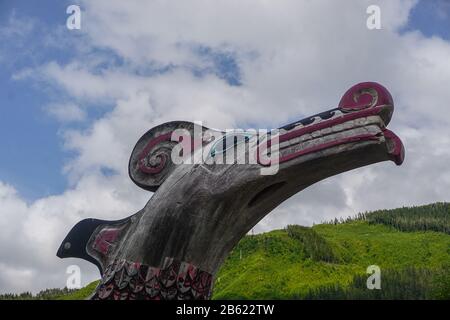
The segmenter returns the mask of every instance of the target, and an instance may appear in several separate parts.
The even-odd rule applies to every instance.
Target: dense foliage
[[[296,225],[289,225],[285,228],[289,236],[294,239],[299,240],[302,245],[304,253],[306,258],[310,258],[315,261],[333,262],[337,261],[330,246],[324,238],[317,234],[314,229],[302,226]]]
[[[398,300],[405,299],[409,300],[440,299],[450,300],[450,267],[444,267],[432,270],[431,269],[410,267],[398,270],[390,269],[383,271],[381,281],[381,289],[367,290],[367,275],[355,275],[351,283],[347,286],[343,286],[338,284],[319,287],[310,289],[303,299],[324,300],[332,299],[337,300],[355,299],[372,300],[378,299],[385,300]]]
[[[410,207],[406,207],[388,210],[381,210],[365,213],[360,213],[354,217],[350,217],[345,219],[337,219],[327,222],[329,224],[335,224],[344,223],[361,220],[374,224],[382,224],[391,226],[401,231],[435,231],[450,234],[450,203],[435,203],[429,205]]]
[[[53,300],[63,296],[68,295],[78,290],[64,288],[62,289],[56,288],[54,289],[49,289],[43,290],[36,294],[32,294],[31,292],[25,292],[18,294],[4,294],[0,295],[0,300]]]

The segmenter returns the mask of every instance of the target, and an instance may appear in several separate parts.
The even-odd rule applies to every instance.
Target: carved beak
[[[251,191],[248,206],[254,214],[249,227],[289,197],[319,181],[337,174],[374,163],[389,160],[400,166],[405,159],[405,150],[402,142],[396,134],[386,128],[392,117],[394,109],[393,100],[387,89],[376,83],[368,82],[357,85],[349,89],[342,98],[337,108],[309,117],[279,128],[277,155],[268,162],[259,161],[264,166],[279,164],[279,170],[275,176],[257,179],[245,188]],[[277,142],[271,140],[259,148],[259,153],[271,151],[272,144]]]
[[[386,89],[377,83],[365,82],[352,87],[342,98],[339,107],[285,126],[280,129],[278,154],[274,161],[265,164],[272,166],[276,160],[280,165],[296,159],[301,162],[312,159],[307,155],[315,155],[315,158],[325,155],[336,153],[351,146],[357,147],[363,143],[368,144],[384,144],[388,157],[398,165],[404,161],[405,153],[401,140],[391,131],[385,128],[391,119],[394,108],[392,97]],[[259,151],[264,151],[273,145],[273,141],[269,141],[266,146],[262,145]]]

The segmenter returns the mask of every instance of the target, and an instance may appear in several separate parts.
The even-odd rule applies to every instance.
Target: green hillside
[[[306,232],[301,228],[290,226],[287,230],[279,230],[259,235],[245,237],[234,250],[219,272],[214,293],[214,299],[265,299],[326,298],[328,294],[336,298],[344,298],[352,293],[343,292],[340,296],[333,293],[343,291],[347,288],[351,291],[359,290],[368,291],[365,286],[367,277],[366,268],[371,265],[378,265],[381,269],[382,292],[389,287],[411,285],[416,286],[413,281],[421,280],[423,274],[429,272],[428,282],[425,286],[422,298],[440,298],[441,293],[430,292],[438,289],[435,284],[438,278],[449,274],[450,256],[450,235],[437,232],[402,232],[384,225],[372,225],[364,221],[354,221],[343,224],[333,225],[317,225],[307,231],[315,233],[322,243],[310,250],[303,242],[289,235],[289,228],[298,228],[297,233]],[[326,252],[330,249],[334,254],[330,263],[327,255],[320,254],[320,251]],[[403,274],[408,278],[405,285],[396,280]],[[446,277],[447,289],[446,294],[450,299],[450,278]],[[314,256],[315,249],[319,248],[319,253]],[[361,294],[353,298],[365,298]],[[392,281],[387,280],[384,274],[389,276]],[[395,278],[395,272],[400,274]],[[398,298],[394,296],[384,298]],[[359,279],[365,279],[362,283]]]
[[[214,291],[214,299],[298,299],[435,299],[450,299],[450,205],[446,203],[438,203],[425,206],[378,211],[360,214],[355,217],[317,225],[310,228],[289,225],[285,230],[278,230],[263,234],[244,237],[233,251],[219,272]],[[369,265],[378,265],[381,270],[381,290],[368,290],[366,284],[368,276],[366,270]]]
[[[450,204],[438,203],[425,206],[382,211],[360,214],[353,218],[332,221],[311,227],[289,226],[284,229],[256,235],[249,235],[243,238],[231,253],[218,274],[214,288],[213,299],[409,299],[450,299]],[[381,270],[381,290],[369,290],[366,286],[368,275],[365,270],[371,265],[378,265]],[[88,296],[95,287],[95,282],[85,288],[59,297],[65,299],[81,299]]]

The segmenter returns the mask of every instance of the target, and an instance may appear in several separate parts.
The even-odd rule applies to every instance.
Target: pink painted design
[[[362,111],[344,115],[330,120],[322,121],[316,124],[304,127],[294,131],[291,131],[279,137],[279,143],[284,142],[309,133],[343,123],[360,118],[369,116],[378,115],[387,109],[390,111],[391,106],[379,106],[374,108],[373,108]],[[271,142],[266,143],[270,146]]]
[[[384,105],[348,114],[329,120],[322,121],[316,124],[304,127],[284,134],[279,137],[279,143],[290,140],[315,131],[330,127],[363,117],[378,115],[386,110],[391,113],[391,106],[386,106]],[[343,139],[316,146],[294,153],[280,157],[279,162],[277,163],[282,163],[293,159],[297,157],[328,148],[348,143],[366,140],[374,140],[378,138],[374,135],[367,134]],[[257,155],[258,162],[262,165],[270,165],[269,159],[262,159],[261,154],[271,146],[273,140],[269,140],[265,145],[258,146]]]
[[[170,300],[209,299],[211,294],[212,284],[212,274],[201,270],[192,264],[187,262],[181,262],[172,258],[166,258],[161,268],[154,267],[139,263],[122,260],[114,262],[106,268],[104,275],[92,299],[97,300]]]
[[[168,154],[162,153],[156,156],[160,162],[155,166],[150,166],[146,165],[145,160],[150,153],[153,148],[160,143],[166,141],[170,141],[172,132],[168,132],[168,133],[161,135],[156,138],[149,141],[147,145],[141,153],[139,157],[139,169],[143,172],[150,174],[155,174],[161,172],[165,165],[168,159]]]
[[[275,164],[280,164],[291,160],[298,157],[323,150],[329,148],[345,144],[356,142],[375,140],[380,139],[374,134],[365,134],[361,135],[345,138],[338,140],[333,141],[301,150],[284,156],[279,157],[279,159],[272,160],[269,164],[265,164],[264,161],[260,157],[261,153],[259,152],[258,156],[258,160],[260,164],[264,165]],[[266,162],[270,160],[267,158]]]
[[[345,138],[333,141],[305,149],[285,156],[280,157],[279,164],[307,154],[320,151],[329,148],[349,143],[364,141],[374,140],[378,140],[377,136],[373,134],[365,134],[361,135]]]
[[[388,147],[388,151],[392,156],[394,161],[397,165],[401,165],[403,163],[405,156],[405,149],[403,144],[399,137],[393,132],[387,129],[383,129],[383,133],[385,137],[389,142]]]
[[[139,165],[139,169],[143,172],[149,174],[156,174],[161,172],[164,168],[166,164],[169,160],[170,155],[164,152],[156,155],[156,157],[160,162],[154,166],[150,165],[150,166],[146,163],[146,159],[150,154],[153,148],[162,142],[168,141],[172,141],[171,139],[173,131],[169,132],[161,135],[149,141],[139,156],[139,160],[138,161]],[[202,140],[191,137],[185,136],[181,136],[179,142],[187,138],[191,138],[191,150],[193,151],[202,145]]]
[[[389,123],[394,109],[393,100],[391,95],[387,89],[378,83],[370,82],[364,82],[356,85],[351,88],[344,94],[339,103],[339,109],[345,114],[330,120],[327,120],[295,130],[279,136],[279,143],[281,143],[322,129],[327,128],[353,120],[360,118],[378,115],[383,119],[386,126]],[[270,159],[262,159],[261,154],[267,150],[272,144],[273,139],[269,141],[264,145],[258,146],[257,153],[258,163],[265,166],[278,163],[282,163],[307,154],[348,143],[363,141],[378,140],[378,135],[366,134],[342,139],[305,149],[288,155],[282,156],[277,161],[270,161]],[[401,141],[391,130],[383,129],[383,133],[388,140],[392,140],[393,150],[390,151],[396,164],[400,165],[403,161],[405,152]]]
[[[96,235],[93,245],[93,249],[102,254],[105,256],[107,255],[109,251],[111,246],[115,243],[122,229],[123,228],[106,228],[102,230]]]
[[[360,83],[352,87],[344,94],[339,103],[339,108],[343,111],[352,111],[361,110],[378,106],[384,105],[388,105],[393,106],[393,100],[391,95],[387,89],[383,86],[377,83],[373,82],[363,82],[365,83]]]

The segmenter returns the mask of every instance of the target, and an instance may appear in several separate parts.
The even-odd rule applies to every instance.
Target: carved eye
[[[226,135],[221,139],[220,139],[216,142],[215,143],[211,149],[210,154],[211,158],[218,154],[225,153],[228,149],[233,148],[233,147],[245,142],[245,143],[249,141],[252,136],[251,134],[247,133],[231,133],[227,135]]]

